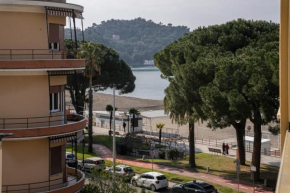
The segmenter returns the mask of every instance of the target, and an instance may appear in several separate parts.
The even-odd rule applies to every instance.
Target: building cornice
[[[62,3],[51,2],[39,1],[26,1],[8,0],[1,0],[0,2],[0,6],[3,5],[7,5],[24,6],[41,7],[54,7],[59,8],[72,9],[78,12],[82,13],[84,10],[84,8],[82,6],[74,4]]]

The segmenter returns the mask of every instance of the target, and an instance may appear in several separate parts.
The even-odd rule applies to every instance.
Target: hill
[[[91,27],[89,27],[84,31],[85,35],[85,39],[90,41],[97,42],[101,43],[116,50],[120,55],[121,59],[122,59],[131,66],[136,65],[143,65],[145,60],[153,60],[153,55],[157,52],[161,50],[166,46],[181,37],[186,33],[189,33],[189,29],[185,26],[174,26],[171,24],[165,25],[161,23],[158,24],[153,22],[152,20],[146,20],[142,18],[138,18],[131,20],[114,20],[114,19],[102,22],[98,25],[94,23]],[[70,29],[65,29],[65,38],[70,40]],[[82,38],[82,34],[80,30],[77,30],[77,35],[79,40],[83,39]]]

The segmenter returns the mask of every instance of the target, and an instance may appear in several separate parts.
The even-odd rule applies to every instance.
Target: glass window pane
[[[53,110],[52,99],[52,94],[50,94],[50,110]]]
[[[59,102],[58,93],[54,93],[54,110],[58,110],[60,108],[58,106]]]

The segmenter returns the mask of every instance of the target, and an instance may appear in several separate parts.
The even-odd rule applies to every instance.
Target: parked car
[[[139,176],[134,176],[131,181],[132,185],[137,186],[142,186],[148,188],[149,188],[153,191],[155,191],[164,188],[166,189],[168,186],[168,181],[166,177],[163,174],[155,172],[149,172],[147,173],[142,174]]]
[[[117,176],[123,176],[125,179],[130,180],[131,180],[134,175],[135,177],[135,173],[134,171],[130,166],[122,165],[117,165],[115,168],[116,177]],[[107,169],[108,172],[113,173],[113,167],[111,167]]]
[[[69,152],[66,152],[66,164],[70,167],[76,167],[78,163],[77,160],[76,156],[73,154]]]
[[[101,171],[105,169],[106,168],[104,159],[97,157],[91,157],[93,158],[88,158],[84,160],[84,164],[83,161],[79,161],[78,164],[78,168],[81,170],[87,171],[91,171],[95,169],[99,171]]]
[[[173,185],[172,192],[175,193],[218,193],[218,192],[215,187],[209,184],[202,181],[197,180],[195,181],[196,180],[188,182],[184,184]]]

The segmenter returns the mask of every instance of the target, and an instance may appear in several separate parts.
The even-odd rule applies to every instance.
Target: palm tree
[[[160,123],[158,124],[156,124],[156,126],[159,130],[159,144],[161,144],[162,130],[165,125],[166,124]]]
[[[89,145],[88,150],[91,154],[93,152],[92,143],[93,143],[93,139],[92,134],[93,136],[92,127],[92,122],[93,100],[92,85],[92,81],[93,77],[97,74],[101,75],[101,65],[103,61],[103,55],[101,49],[97,45],[92,42],[88,42],[81,45],[80,50],[78,54],[78,58],[86,59],[85,60],[85,76],[89,78]]]
[[[111,137],[111,128],[112,122],[113,110],[113,106],[111,105],[107,105],[106,107],[106,111],[110,113],[110,130],[109,134]],[[117,111],[118,108],[115,107],[115,111]]]
[[[129,110],[129,114],[132,115],[133,115],[133,123],[132,124],[133,128],[133,132],[134,134],[135,122],[135,117],[139,115],[140,115],[140,113],[137,109],[133,108],[132,108],[130,109]]]

